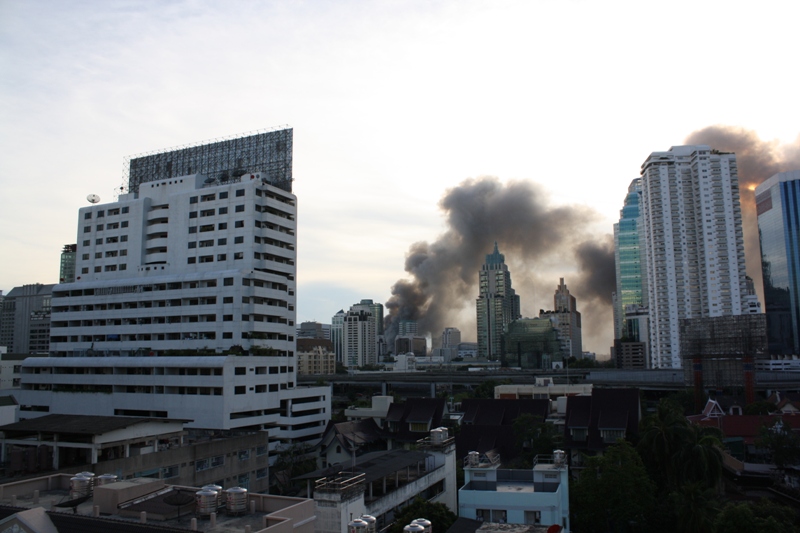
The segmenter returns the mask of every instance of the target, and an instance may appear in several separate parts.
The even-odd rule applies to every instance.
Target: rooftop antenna
[[[89,203],[93,204],[97,204],[100,200],[100,196],[96,194],[92,193],[93,194],[89,194],[86,198]]]

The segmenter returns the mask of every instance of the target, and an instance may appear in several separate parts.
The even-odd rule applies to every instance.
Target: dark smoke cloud
[[[757,185],[778,172],[800,169],[800,137],[791,145],[781,145],[775,141],[762,141],[754,131],[738,127],[715,125],[691,133],[685,140],[686,144],[705,144],[717,150],[735,153],[740,186],[740,197],[747,272],[754,281],[759,297],[763,303],[763,291],[756,208],[754,190]]]
[[[516,181],[503,184],[494,176],[467,180],[446,192],[438,205],[445,215],[447,229],[434,243],[416,242],[407,252],[405,269],[411,278],[398,281],[392,288],[392,295],[387,304],[387,337],[393,338],[398,319],[417,319],[420,332],[430,333],[436,346],[443,327],[457,326],[467,339],[475,337],[475,301],[478,295],[478,271],[496,242],[511,271],[513,285],[520,296],[524,315],[536,316],[542,303],[551,301],[561,275],[578,301],[579,310],[592,308],[604,312],[583,314],[588,333],[609,328],[612,322],[610,306],[611,294],[615,286],[613,246],[609,235],[600,241],[588,232],[588,226],[600,216],[586,207],[552,206],[542,188],[530,182]],[[550,272],[554,263],[562,269],[562,274],[543,278],[541,272],[546,267]]]

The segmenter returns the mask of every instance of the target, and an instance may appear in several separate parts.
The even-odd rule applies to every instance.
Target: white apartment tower
[[[655,368],[678,368],[682,366],[680,353],[679,320],[743,314],[746,292],[745,265],[736,159],[734,153],[721,153],[705,145],[673,146],[668,152],[653,152],[642,165],[642,200],[641,211],[650,315],[650,367]]]
[[[110,204],[93,203],[79,210],[75,282],[58,285],[53,289],[50,349],[51,360],[23,371],[20,403],[32,413],[64,412],[85,407],[84,414],[117,414],[191,419],[189,426],[217,429],[283,427],[289,433],[301,426],[306,438],[321,434],[329,416],[330,395],[322,390],[297,388],[295,351],[297,206],[292,190],[292,129],[281,129],[131,158],[127,192]],[[104,394],[101,401],[79,402],[75,398],[93,399],[93,392]]]

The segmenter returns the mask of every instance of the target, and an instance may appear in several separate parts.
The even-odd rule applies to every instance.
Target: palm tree
[[[721,435],[718,429],[691,424],[686,435],[688,437],[679,453],[675,456],[674,465],[674,470],[680,480],[686,483],[700,483],[707,488],[717,488],[722,475],[723,465]]]
[[[645,418],[642,423],[641,439],[638,444],[637,449],[653,479],[659,486],[667,490],[680,484],[680,480],[676,468],[680,463],[676,460],[687,443],[691,442],[691,435],[692,431],[686,418],[677,406],[670,402],[662,400],[659,404],[656,413]]]

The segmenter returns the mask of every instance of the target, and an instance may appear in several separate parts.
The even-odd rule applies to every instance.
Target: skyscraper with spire
[[[478,356],[491,360],[499,360],[503,354],[502,335],[505,327],[511,322],[521,317],[520,308],[520,299],[512,287],[510,273],[504,261],[504,255],[499,253],[496,241],[493,253],[487,255],[479,275],[480,292],[477,301],[477,316]]]

